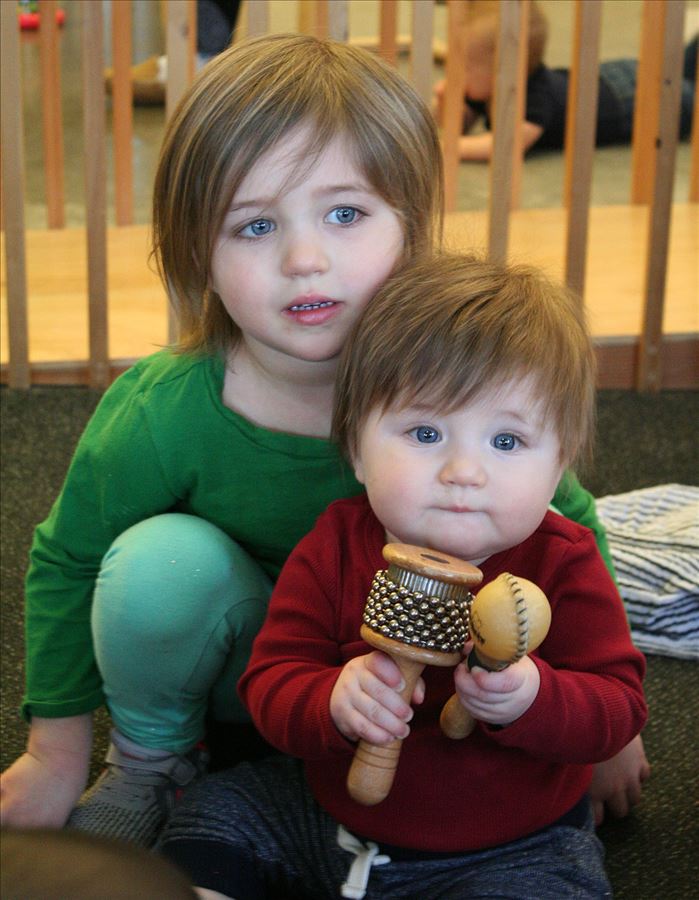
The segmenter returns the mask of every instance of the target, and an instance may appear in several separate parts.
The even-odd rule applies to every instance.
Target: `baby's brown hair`
[[[355,456],[363,424],[371,411],[421,404],[446,413],[470,403],[484,391],[497,390],[512,379],[533,378],[533,388],[547,421],[552,421],[561,444],[561,463],[586,462],[590,455],[595,413],[595,357],[581,302],[568,290],[531,267],[498,265],[473,256],[452,254],[433,257],[407,265],[381,288],[348,338],[338,369],[332,435],[350,460]]]

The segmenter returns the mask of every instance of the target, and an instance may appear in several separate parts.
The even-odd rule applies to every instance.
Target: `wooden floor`
[[[633,356],[642,325],[642,302],[648,210],[640,206],[593,207],[590,212],[590,233],[585,298],[592,332],[600,348],[617,348],[616,365],[601,365],[601,387],[630,387],[633,383]],[[88,359],[86,285],[85,236],[81,229],[27,232],[29,347],[31,364]],[[148,231],[145,225],[110,229],[108,238],[109,296],[109,342],[111,359],[126,360],[146,355],[167,341],[167,306],[160,282],[148,261]],[[699,386],[699,205],[677,203],[673,208],[664,321],[667,355],[663,385],[677,387]],[[562,277],[565,230],[564,212],[560,209],[515,210],[510,223],[510,259],[542,266],[552,277]],[[486,212],[461,212],[447,217],[445,236],[449,249],[484,249],[487,224]],[[3,365],[8,359],[4,256],[2,252],[2,321],[0,355]]]

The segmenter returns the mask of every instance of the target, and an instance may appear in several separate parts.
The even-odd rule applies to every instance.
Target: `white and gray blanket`
[[[606,529],[621,595],[625,604],[635,645],[644,652],[687,659],[699,659],[699,487],[669,484],[601,498],[596,501],[599,516]]]

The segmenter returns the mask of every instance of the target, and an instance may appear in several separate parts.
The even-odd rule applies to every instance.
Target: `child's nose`
[[[482,486],[485,482],[485,470],[479,457],[473,453],[460,452],[450,456],[443,466],[440,472],[440,479],[443,483],[461,486]]]
[[[291,235],[286,241],[282,263],[282,270],[285,275],[292,277],[310,275],[326,271],[328,267],[328,258],[318,235],[310,233]]]

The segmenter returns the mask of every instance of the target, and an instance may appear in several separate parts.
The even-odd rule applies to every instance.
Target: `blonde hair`
[[[580,301],[563,286],[549,281],[542,273],[529,267],[497,265],[469,255],[441,255],[406,266],[383,285],[348,339],[338,367],[332,435],[350,460],[356,455],[361,428],[372,410],[427,404],[442,414],[466,405],[484,392],[496,391],[513,379],[530,378],[546,421],[553,421],[560,442],[562,464],[587,461],[591,450],[595,405],[595,356]]]
[[[310,165],[334,137],[343,137],[363,176],[401,218],[404,234],[404,258],[429,249],[441,239],[443,197],[441,154],[436,129],[428,108],[396,70],[366,51],[344,44],[303,35],[271,35],[234,45],[207,65],[183,99],[168,125],[155,182],[153,208],[153,255],[180,322],[180,351],[226,352],[238,339],[239,331],[216,294],[208,289],[212,252],[224,215],[240,182],[264,154],[301,125],[312,125],[303,165]]]
[[[472,0],[469,10],[466,37],[467,47],[477,54],[486,54],[489,58],[494,69],[499,31],[499,10],[500,0]],[[548,22],[541,8],[535,1],[530,4],[530,13],[527,48],[527,72],[530,76],[543,62],[548,36]]]

